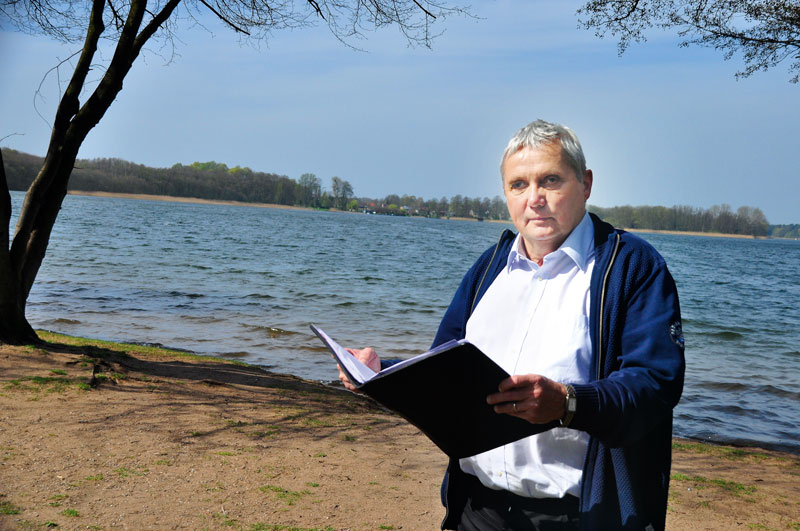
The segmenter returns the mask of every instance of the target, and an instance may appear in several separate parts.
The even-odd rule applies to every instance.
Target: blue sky
[[[119,97],[82,146],[81,158],[116,157],[156,167],[210,160],[297,177],[312,171],[328,186],[333,175],[350,181],[357,195],[375,197],[407,193],[427,198],[460,195],[492,197],[501,193],[498,164],[505,143],[518,128],[537,117],[565,123],[577,131],[596,179],[590,203],[602,206],[633,204],[710,206],[723,203],[761,207],[771,223],[800,223],[800,177],[793,163],[800,152],[800,86],[790,84],[785,66],[737,82],[738,58],[726,62],[715,50],[678,47],[675,35],[654,32],[646,43],[634,45],[620,58],[614,42],[577,27],[576,2],[501,0],[481,3],[471,9],[479,18],[450,18],[438,26],[446,31],[428,48],[409,48],[394,28],[367,34],[368,39],[353,43],[367,51],[354,51],[340,44],[323,28],[278,32],[260,49],[240,45],[236,36],[214,21],[207,22],[211,32],[198,28],[180,30],[176,58],[168,66],[156,47],[134,66]],[[34,106],[34,94],[46,72],[78,47],[12,32],[4,23],[0,38],[0,117],[0,145],[39,155],[44,154],[58,97],[57,77],[50,73]]]

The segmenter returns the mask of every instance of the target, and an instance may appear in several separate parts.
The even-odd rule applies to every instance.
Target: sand
[[[436,530],[444,514],[439,501],[439,483],[447,460],[429,440],[404,421],[365,398],[334,387],[267,372],[254,367],[152,348],[69,338],[42,333],[50,343],[40,347],[0,347],[0,529],[108,529],[377,530],[381,529]],[[714,446],[675,439],[672,483],[667,519],[669,529],[800,529],[800,456],[767,451]]]

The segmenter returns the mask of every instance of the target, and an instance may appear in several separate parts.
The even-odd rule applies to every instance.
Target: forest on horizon
[[[140,194],[298,206],[314,208],[359,211],[381,214],[443,218],[457,217],[481,219],[509,220],[504,198],[469,197],[458,194],[450,198],[430,199],[409,195],[391,194],[382,198],[357,197],[350,182],[333,176],[329,189],[323,187],[322,180],[312,173],[303,174],[297,181],[284,175],[254,171],[246,167],[229,167],[225,164],[212,161],[185,165],[178,163],[169,168],[154,168],[115,158],[77,160],[69,185],[70,191]],[[624,228],[702,232],[790,238],[800,238],[800,224],[770,225],[762,211],[756,207],[742,206],[735,210],[723,203],[707,209],[682,205],[671,206],[621,206],[606,208],[589,205],[589,210],[613,225]],[[2,152],[9,189],[25,192],[41,167],[43,158],[4,147]]]

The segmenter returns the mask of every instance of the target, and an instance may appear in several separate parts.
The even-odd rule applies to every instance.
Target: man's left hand
[[[536,424],[547,423],[562,418],[565,413],[565,399],[568,393],[565,385],[540,375],[527,374],[525,375],[514,375],[502,381],[499,385],[499,392],[488,396],[487,401],[490,405],[494,405],[495,412],[515,416]]]

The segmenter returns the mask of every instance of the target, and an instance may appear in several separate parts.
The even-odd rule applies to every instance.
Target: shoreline
[[[263,203],[244,202],[228,200],[212,200],[197,198],[157,195],[120,193],[92,191],[69,190],[68,195],[144,200],[181,203],[236,206],[266,208],[272,208],[290,210],[313,211],[320,210],[309,207]],[[718,233],[714,232],[708,233],[704,232],[630,228],[624,228],[627,232],[638,233],[650,233],[676,235],[701,236],[720,238],[751,239],[758,240],[779,239],[781,238],[759,237],[748,235]],[[473,218],[457,217],[453,216],[448,218],[431,218],[436,219],[462,221],[497,223],[511,224],[511,220],[480,220]],[[330,209],[329,212],[345,212],[335,209]]]
[[[443,513],[439,500],[439,486],[447,458],[417,429],[366,398],[330,386],[270,372],[246,364],[158,348],[99,341],[40,332],[44,344],[18,347],[0,346],[0,496],[0,529],[60,528],[170,528],[319,531],[393,529],[438,529]],[[800,457],[786,452],[715,445],[675,438],[666,529],[794,529],[800,525]]]

